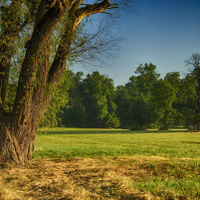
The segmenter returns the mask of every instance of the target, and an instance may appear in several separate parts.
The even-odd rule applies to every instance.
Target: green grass
[[[200,169],[199,160],[194,161],[176,160],[170,160],[162,162],[163,161],[147,163],[140,168],[146,168],[151,175],[147,176],[148,177],[141,180],[137,181],[134,187],[141,191],[145,193],[149,193],[154,196],[161,197],[161,199],[200,199],[200,175],[199,177]]]
[[[158,198],[167,200],[180,199],[200,199],[200,133],[194,132],[189,132],[184,129],[172,129],[169,131],[159,131],[155,130],[141,131],[132,131],[121,129],[79,129],[59,128],[53,129],[44,128],[39,130],[36,140],[36,147],[33,156],[35,159],[48,158],[66,158],[79,157],[108,159],[108,164],[119,169],[119,177],[112,177],[115,183],[113,191],[106,191],[106,193],[101,190],[103,198],[107,199],[109,194],[114,199],[120,199],[116,195],[122,196],[123,187],[128,191],[138,191],[141,193],[149,195],[154,199]],[[128,193],[121,199],[129,199]],[[115,188],[118,183],[119,189]],[[110,174],[114,174],[113,170]]]
[[[111,156],[113,157],[138,155],[153,156],[157,156],[169,158],[200,158],[200,133],[190,132],[183,129],[171,130],[167,132],[151,130],[145,132],[137,131],[132,131],[121,129],[87,129],[65,128],[43,128],[38,131],[35,144],[35,150],[33,154],[33,158],[60,158],[83,157],[90,157],[90,158]]]
[[[200,190],[199,192],[200,184],[200,180],[198,179],[187,180],[187,179],[176,180],[166,179],[158,179],[160,180],[155,180],[144,182],[140,182],[136,184],[136,187],[141,191],[147,193],[147,192],[152,194],[155,196],[159,196],[163,198],[164,199],[199,199],[200,195]]]
[[[140,131],[132,131],[120,129],[86,129],[64,128],[43,128],[38,130],[38,132],[35,143],[35,150],[33,154],[34,159],[21,166],[12,166],[1,169],[2,173],[0,177],[0,199],[35,199],[83,199],[87,200],[100,199],[111,200],[134,199],[193,200],[200,200],[200,134],[182,129],[173,129],[166,131],[149,130],[144,132]]]

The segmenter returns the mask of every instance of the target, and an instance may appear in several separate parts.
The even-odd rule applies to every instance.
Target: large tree
[[[178,91],[178,83],[179,73],[173,72],[167,74],[164,79],[160,79],[155,83],[153,88],[152,91],[151,99],[151,103],[157,116],[157,123],[158,127],[162,130],[168,130],[169,127],[172,126],[175,118],[179,116],[173,104],[175,103],[176,99],[176,95]]]
[[[117,123],[118,119],[115,115],[116,105],[114,102],[115,94],[113,80],[103,75],[100,75],[97,71],[87,75],[86,79],[84,79],[82,84],[81,86],[82,104],[84,107],[87,114],[86,122],[86,126],[89,127],[115,127],[119,125],[119,123]]]
[[[117,106],[114,102],[115,94],[115,90],[113,80],[105,76],[100,74],[100,73],[96,71],[91,74],[88,74],[83,81],[81,77],[83,74],[79,72],[73,76],[69,93],[70,101],[69,99],[69,104],[65,106],[64,113],[64,117],[63,121],[66,126],[85,127],[117,127],[119,126],[119,119],[116,117],[115,112]]]
[[[159,76],[160,75],[156,73],[156,66],[151,63],[145,63],[144,65],[140,65],[135,72],[139,76],[134,76],[134,75],[129,78],[129,82],[123,87],[123,86],[118,87],[117,90],[117,95],[116,102],[118,107],[117,110],[117,114],[120,119],[120,120],[122,127],[126,128],[135,129],[145,129],[149,127],[155,120],[155,116],[154,109],[151,102],[150,101],[151,97],[151,93],[154,85],[158,80]]]
[[[66,66],[66,62],[71,54],[72,47],[74,50],[73,41],[78,41],[76,37],[77,30],[80,30],[79,26],[84,19],[94,14],[105,12],[116,7],[110,0],[17,0],[9,0],[11,1],[0,0],[1,7],[0,12],[1,19],[0,26],[0,117],[0,161],[13,161],[17,163],[24,163],[31,158],[34,147],[34,142],[37,128],[42,116],[50,102],[58,82],[65,70]],[[9,96],[7,96],[7,90],[10,83],[10,73],[12,70],[12,63],[18,63],[20,72],[18,79],[14,81],[17,85],[16,94],[13,99],[12,107],[7,110],[6,107]],[[52,39],[59,32],[60,36],[52,48]],[[21,46],[17,44],[24,44],[25,48],[17,49]],[[16,57],[17,51],[22,56]],[[121,0],[120,3],[125,3],[125,0]],[[81,40],[79,40],[80,44],[85,43]],[[118,7],[122,6],[119,3]],[[118,2],[113,0],[114,3]],[[61,28],[59,29],[59,23]]]
[[[196,92],[196,98],[194,103],[195,107],[195,116],[194,123],[195,121],[197,131],[200,131],[200,54],[198,53],[194,53],[187,61],[186,59],[186,64],[193,67],[190,69],[190,73],[189,76],[193,77],[194,81],[195,79],[194,85]]]

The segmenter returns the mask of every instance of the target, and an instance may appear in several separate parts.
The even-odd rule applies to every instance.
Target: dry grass
[[[188,179],[194,178],[199,171],[198,169],[195,173],[193,169],[185,165],[185,171],[181,172],[176,170],[172,171],[176,165],[179,170],[178,163],[183,162],[180,160],[171,160],[161,157],[131,156],[133,157],[121,157],[115,158],[111,157],[103,158],[73,158],[62,160],[63,159],[45,160],[34,160],[21,166],[15,166],[11,165],[5,166],[1,166],[0,185],[0,200],[52,200],[98,200],[103,199],[108,200],[132,200],[136,199],[140,200],[161,199],[193,199],[193,198],[174,195],[173,198],[165,193],[157,195],[155,194],[145,193],[138,189],[137,183],[144,183],[157,177],[168,180],[171,176],[180,179],[186,175],[185,172],[188,171]]]
[[[145,134],[116,130],[100,130],[60,129],[59,133],[56,128],[45,134],[41,133],[37,136],[35,156],[33,160],[21,166],[7,165],[0,165],[0,200],[135,200],[152,200],[156,199],[165,200],[195,200],[200,199],[200,149],[199,147],[200,135],[196,133],[179,132],[175,133],[153,133],[152,131]],[[89,132],[96,134],[85,134]],[[72,130],[74,134],[70,134]]]
[[[136,158],[131,158],[116,158],[118,159],[110,158],[98,159],[80,158],[76,158],[64,160],[49,160],[33,161],[21,166],[11,166],[2,167],[1,171],[0,188],[0,199],[3,200],[13,199],[26,200],[62,199],[69,200],[110,199],[108,200],[117,199],[152,199],[151,196],[138,191],[133,186],[135,181],[143,177],[148,175],[148,171],[137,166],[142,163],[135,162]]]

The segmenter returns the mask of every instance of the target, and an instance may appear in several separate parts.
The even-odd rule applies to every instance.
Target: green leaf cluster
[[[115,94],[115,90],[114,85],[112,80],[103,75],[100,75],[97,71],[90,74],[83,80],[82,79],[83,74],[79,73],[75,74],[72,80],[72,83],[70,91],[70,98],[69,105],[65,109],[65,113],[64,122],[65,126],[88,127],[117,127],[120,125],[119,120],[116,116],[115,111],[117,106],[114,102]]]

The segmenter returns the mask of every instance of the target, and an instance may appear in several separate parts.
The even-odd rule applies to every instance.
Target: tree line
[[[157,128],[165,130],[173,126],[179,126],[196,127],[199,131],[200,111],[199,101],[200,71],[200,58],[199,54],[193,54],[186,62],[193,67],[182,79],[179,72],[169,72],[163,78],[157,73],[155,64],[149,63],[142,64],[136,69],[135,74],[131,76],[126,84],[115,87],[112,79],[96,71],[83,78],[83,72],[74,73],[68,69],[66,71],[60,82],[55,95],[47,111],[43,117],[40,126],[55,126],[78,127],[115,128],[120,127],[135,130],[151,128]]]

